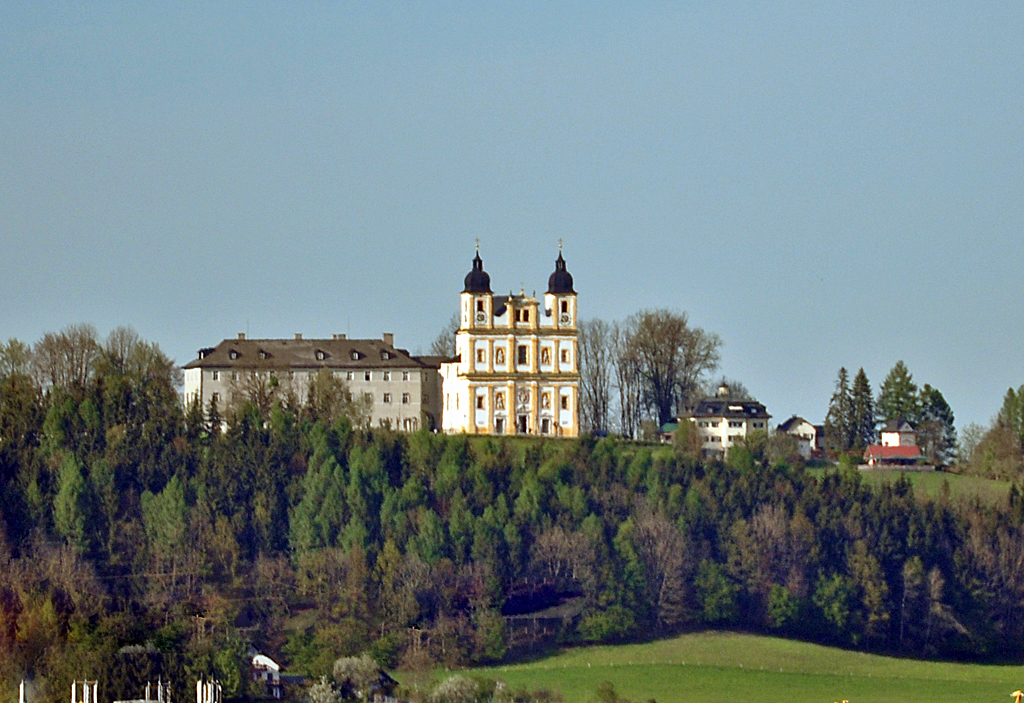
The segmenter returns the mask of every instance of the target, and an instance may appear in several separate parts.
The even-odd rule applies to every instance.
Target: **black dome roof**
[[[464,282],[465,287],[463,292],[472,293],[490,293],[490,277],[483,269],[483,264],[478,252],[473,261],[473,268],[466,276]]]
[[[548,294],[575,294],[573,287],[573,279],[566,269],[566,264],[560,251],[558,258],[555,263],[555,271],[549,276],[548,289]]]

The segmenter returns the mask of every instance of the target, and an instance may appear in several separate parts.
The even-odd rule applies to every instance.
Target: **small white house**
[[[776,431],[792,436],[797,440],[798,453],[806,460],[818,453],[820,447],[819,442],[819,428],[801,417],[794,415],[777,427]]]
[[[916,432],[911,424],[902,418],[888,421],[881,431],[881,446],[885,447],[908,446],[917,446],[916,437]]]
[[[869,466],[876,466],[886,464],[908,465],[917,463],[922,457],[921,451],[916,442],[916,433],[912,425],[904,419],[889,420],[881,431],[881,443],[870,445],[865,452],[865,460]]]
[[[257,681],[263,681],[268,695],[273,698],[278,699],[282,698],[283,693],[280,674],[280,666],[273,660],[265,655],[257,654],[252,657],[252,680]]]

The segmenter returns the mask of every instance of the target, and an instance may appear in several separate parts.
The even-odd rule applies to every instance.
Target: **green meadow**
[[[888,483],[894,483],[901,478],[905,478],[912,486],[916,495],[921,498],[938,499],[948,490],[948,496],[954,500],[972,500],[978,498],[987,503],[998,503],[1005,504],[1011,486],[1011,482],[939,471],[862,470],[858,473],[866,484],[875,487]],[[836,469],[820,469],[808,469],[811,474],[821,476]]]
[[[724,632],[703,632],[645,644],[575,648],[528,663],[470,670],[462,674],[477,678],[501,680],[512,690],[556,690],[568,703],[596,703],[598,684],[610,682],[620,698],[640,702],[655,700],[659,703],[814,702],[887,703],[1012,701],[1010,693],[1024,686],[1024,665],[982,665],[910,660],[854,652],[784,639]],[[426,683],[403,677],[403,683],[411,688],[423,687]],[[435,671],[435,681],[449,674]]]

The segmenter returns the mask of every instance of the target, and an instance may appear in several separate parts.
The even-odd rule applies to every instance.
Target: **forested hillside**
[[[326,674],[335,657],[367,651],[388,667],[498,662],[508,654],[516,624],[508,612],[562,603],[553,638],[562,642],[611,642],[651,637],[687,628],[732,627],[907,654],[992,659],[1024,655],[1024,502],[1014,489],[1006,506],[917,500],[905,481],[871,489],[850,469],[813,476],[798,466],[770,464],[755,447],[734,449],[728,464],[706,463],[685,447],[647,446],[593,438],[565,441],[475,439],[354,427],[322,387],[304,403],[250,404],[209,414],[178,402],[174,367],[158,348],[122,330],[77,366],[72,347],[46,346],[5,345],[0,376],[0,674],[6,692],[26,674],[45,698],[61,700],[71,677],[99,678],[109,696],[138,696],[125,688],[133,673],[161,667],[172,677],[217,672],[231,696],[246,693],[244,653],[250,643],[297,671]]]

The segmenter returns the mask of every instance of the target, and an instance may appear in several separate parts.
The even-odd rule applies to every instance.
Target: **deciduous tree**
[[[447,323],[432,342],[429,351],[430,355],[448,358],[454,357],[456,353],[456,335],[461,325],[459,312],[457,311],[452,314]]]
[[[579,360],[580,376],[580,421],[583,428],[591,432],[607,432],[610,428],[610,416],[613,368],[614,362],[613,330],[610,324],[602,320],[596,319],[580,322],[578,329]]]
[[[633,356],[643,383],[647,405],[655,411],[659,426],[671,421],[679,408],[692,398],[699,389],[704,375],[717,369],[720,357],[721,340],[717,335],[689,325],[687,314],[664,309],[642,310],[629,319],[626,343]]]
[[[91,377],[100,347],[96,330],[91,324],[75,324],[67,327],[59,333],[46,333],[34,348],[33,360],[38,382],[44,387],[58,387],[81,392]]]

